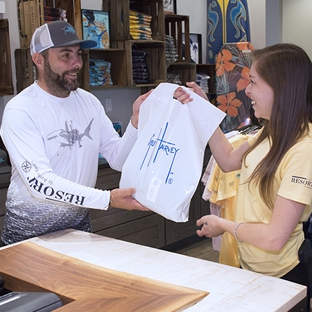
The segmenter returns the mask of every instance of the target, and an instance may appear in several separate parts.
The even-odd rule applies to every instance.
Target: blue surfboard
[[[206,62],[209,64],[214,64],[216,56],[219,52],[223,44],[223,0],[208,0],[207,7],[208,12],[207,27],[207,55]]]
[[[247,0],[208,0],[207,5],[208,16],[207,19],[207,53],[206,62],[213,65],[216,61],[216,57],[224,43],[246,42],[250,42],[250,34],[249,15],[247,3]]]
[[[250,42],[250,33],[249,16],[248,9],[247,0],[227,0],[226,8],[225,29],[225,34],[224,43],[243,42]]]

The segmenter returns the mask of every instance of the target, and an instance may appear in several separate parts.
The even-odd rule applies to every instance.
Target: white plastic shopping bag
[[[134,198],[146,207],[170,220],[178,222],[188,222],[189,207],[191,199],[196,189],[202,173],[204,153],[209,139],[222,120],[226,116],[223,112],[188,89],[193,99],[192,103],[182,104],[172,97],[178,85],[167,83],[161,83],[148,97],[141,106],[140,111],[138,130],[138,138],[129,155],[123,167],[120,183],[120,188],[135,187],[136,191]]]

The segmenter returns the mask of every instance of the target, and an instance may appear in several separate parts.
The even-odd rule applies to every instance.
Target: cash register
[[[4,281],[0,276],[0,311],[3,312],[49,312],[63,306],[62,302],[59,297],[55,294],[51,292],[11,292],[7,291],[4,287]]]

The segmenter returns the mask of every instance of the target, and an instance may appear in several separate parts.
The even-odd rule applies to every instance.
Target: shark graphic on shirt
[[[62,148],[71,147],[75,145],[75,144],[79,144],[79,148],[83,147],[82,146],[82,138],[86,136],[87,137],[92,140],[93,140],[91,136],[90,135],[91,126],[94,119],[94,117],[90,122],[86,128],[83,133],[80,133],[79,129],[75,128],[72,127],[71,122],[69,124],[66,120],[65,123],[65,129],[62,129],[56,130],[52,132],[47,136],[47,140],[56,140],[60,145],[59,150]],[[56,154],[59,155],[59,152]]]

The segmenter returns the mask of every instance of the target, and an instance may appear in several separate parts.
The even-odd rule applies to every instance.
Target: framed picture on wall
[[[164,13],[167,14],[176,14],[177,10],[176,4],[176,0],[165,0],[163,1],[164,7]]]
[[[97,10],[81,9],[82,19],[82,25],[83,39],[92,40],[96,41],[97,45],[94,49],[110,49],[109,21],[109,13],[107,12]]]
[[[190,33],[189,35],[190,49],[190,53],[191,63],[201,64],[202,62],[202,35],[200,34]],[[183,32],[182,37],[182,41],[184,47],[185,45],[185,35]]]

